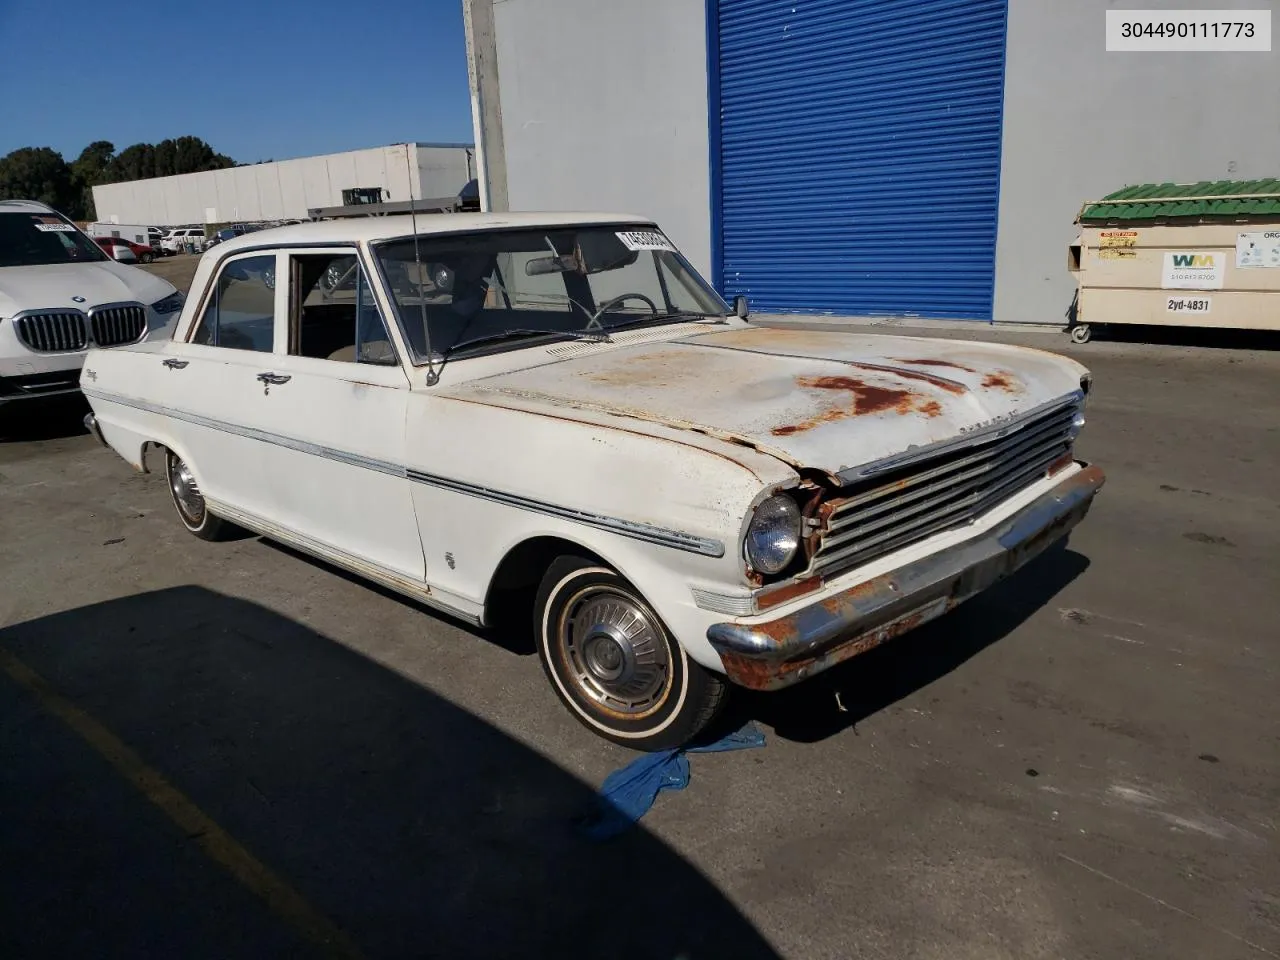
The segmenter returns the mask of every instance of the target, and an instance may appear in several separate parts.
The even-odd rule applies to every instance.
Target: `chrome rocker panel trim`
[[[706,638],[721,657],[727,678],[750,689],[771,690],[789,686],[937,617],[1017,570],[1066,534],[1083,519],[1106,478],[1100,468],[1083,464],[1081,469],[986,533],[772,620],[751,624],[724,622],[711,625]]]
[[[350,554],[220,501],[206,497],[206,507],[210,513],[268,539],[282,543],[301,552],[344,569],[442,612],[476,626],[482,626],[482,617],[452,604],[436,595],[427,584]]]

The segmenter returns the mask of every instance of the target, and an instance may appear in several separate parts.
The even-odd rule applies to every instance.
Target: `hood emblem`
[[[967,426],[960,427],[960,433],[965,434],[987,429],[1001,424],[1005,424],[1013,420],[1019,416],[1019,411],[1013,412],[999,416]]]
[[[76,303],[86,303],[86,298],[82,296],[72,296],[72,301]]]

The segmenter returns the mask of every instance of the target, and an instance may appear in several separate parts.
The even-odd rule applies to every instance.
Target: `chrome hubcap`
[[[636,717],[652,712],[664,702],[671,684],[670,651],[664,634],[647,612],[625,593],[606,586],[596,586],[580,592],[568,604],[562,617],[558,640],[563,656],[581,692],[610,711]]]
[[[198,525],[203,521],[205,507],[204,500],[194,476],[184,461],[173,456],[170,466],[170,484],[175,502],[184,519],[192,525]]]

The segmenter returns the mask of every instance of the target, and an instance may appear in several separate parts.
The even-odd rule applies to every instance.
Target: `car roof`
[[[41,202],[28,200],[0,200],[0,211],[10,212],[33,211],[57,213],[53,208]]]
[[[219,244],[220,256],[237,250],[269,246],[372,242],[410,236],[415,232],[421,236],[461,232],[618,223],[651,224],[653,218],[625,213],[575,212],[469,213],[405,215],[351,218],[306,222],[256,231]]]

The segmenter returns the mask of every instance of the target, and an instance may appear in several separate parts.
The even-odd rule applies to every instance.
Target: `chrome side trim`
[[[403,466],[290,437],[209,418],[189,412],[111,393],[81,388],[87,396],[165,416],[204,427],[262,442],[268,443],[353,466],[371,470],[402,478],[407,474]]]
[[[278,541],[323,561],[333,564],[475,626],[481,626],[481,617],[452,606],[437,598],[425,582],[412,579],[396,572],[275,524],[219,501],[206,497],[207,507],[216,515],[269,539]]]
[[[410,469],[407,476],[412,481],[527,510],[614,532],[630,538],[718,558],[724,556],[725,546],[719,541],[634,521],[610,517],[531,499],[485,487],[462,482]]]
[[[725,546],[719,541],[634,521],[600,515],[409,469],[404,466],[269,432],[216,420],[186,411],[95,389],[83,389],[86,396],[115,403],[261,442],[273,444],[307,454],[413,481],[458,493],[531,511],[610,531],[634,539],[717,558],[724,556]]]

